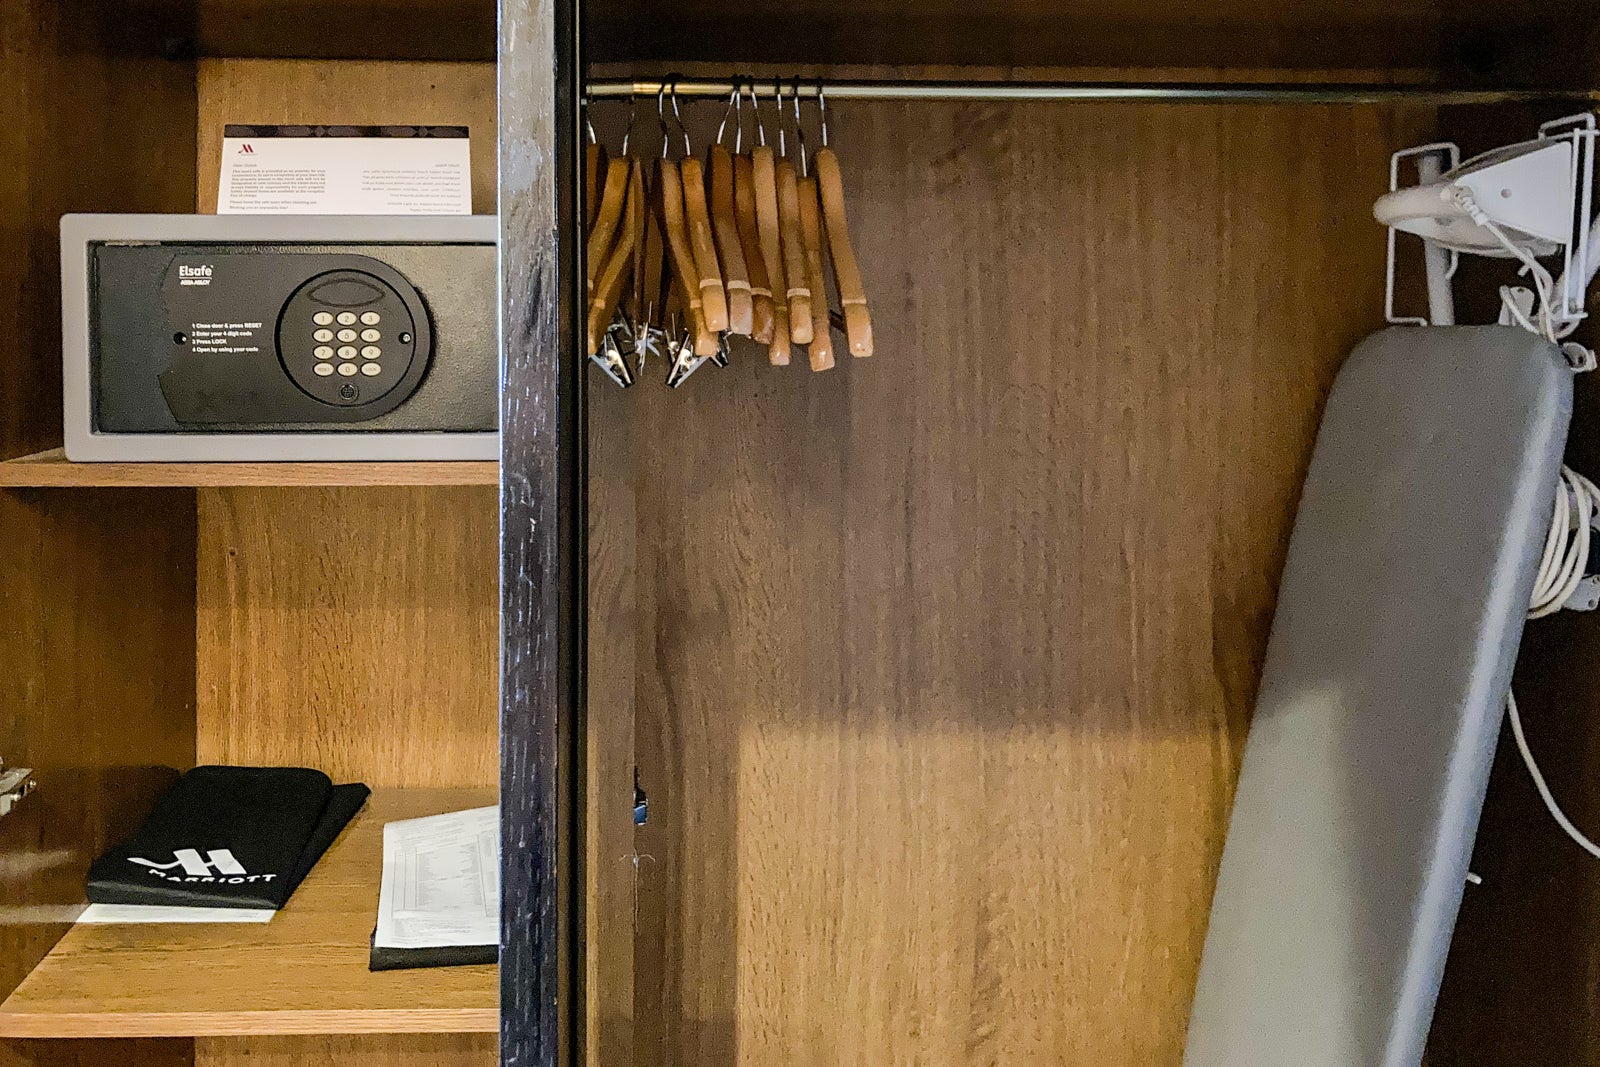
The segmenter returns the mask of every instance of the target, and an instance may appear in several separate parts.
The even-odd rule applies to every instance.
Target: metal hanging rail
[[[1600,92],[1583,90],[1446,88],[1415,85],[1253,83],[1190,83],[825,80],[821,84],[830,100],[938,100],[1125,102],[1149,101],[1239,103],[1368,104],[1403,103],[1421,106],[1553,102],[1592,103],[1600,100]],[[819,83],[816,79],[742,78],[738,80],[673,79],[670,75],[664,80],[593,80],[586,86],[588,100],[650,97],[673,92],[680,98],[728,99],[736,87],[754,86],[758,94],[771,97],[779,84],[785,96],[816,97]]]

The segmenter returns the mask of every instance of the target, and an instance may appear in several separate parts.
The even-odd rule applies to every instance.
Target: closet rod
[[[1422,105],[1446,105],[1557,102],[1591,103],[1600,100],[1600,91],[1458,89],[1403,85],[1239,83],[1174,83],[941,81],[823,80],[823,86],[830,100],[986,100],[1147,101],[1255,103],[1351,104],[1404,103]],[[588,83],[586,96],[591,100],[656,96],[665,89],[681,98],[710,98],[726,100],[734,91],[734,81],[686,79],[676,80],[595,80]],[[803,97],[816,97],[818,86],[816,79],[800,79],[797,92]],[[771,97],[776,86],[773,78],[755,78],[758,94]],[[779,78],[786,97],[798,87],[795,78]],[[742,79],[738,84],[748,86],[751,79]]]

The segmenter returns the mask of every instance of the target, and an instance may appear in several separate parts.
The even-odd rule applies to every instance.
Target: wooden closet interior
[[[959,4],[953,0],[589,0],[581,18],[588,77],[790,77],[1375,86],[1373,100],[1330,102],[836,101],[829,113],[877,334],[877,355],[825,372],[773,367],[752,347],[672,392],[651,379],[625,391],[588,371],[587,1060],[596,1067],[761,1064],[1177,1064],[1279,574],[1322,403],[1343,357],[1383,320],[1384,231],[1370,217],[1395,149],[1448,136],[1470,151],[1587,105],[1600,15],[1578,0],[1511,6],[1479,0],[1261,0]],[[496,211],[496,6],[490,0],[15,0],[0,14],[0,568],[0,758],[35,767],[39,786],[0,826],[0,1066],[486,1065],[495,1061],[497,991],[493,967],[369,975],[365,966],[382,821],[491,801],[498,774],[498,473],[493,463],[69,465],[62,457],[57,221],[65,211],[211,212],[224,123],[467,124],[473,137],[474,211]],[[1566,845],[1506,744],[1497,764],[1429,1054],[1432,1066],[1589,1062],[1599,1052],[1600,868]],[[71,928],[89,859],[137,824],[172,771],[199,762],[307,765],[375,787],[371,806],[272,925],[239,929]],[[1555,788],[1575,820],[1599,826],[1600,706],[1572,658],[1600,649],[1594,620],[1568,615],[1529,628],[1516,687]],[[1580,378],[1573,463],[1600,471],[1594,388]],[[685,111],[700,151],[724,104],[696,100]],[[627,104],[589,108],[615,152]],[[651,813],[636,831],[631,806],[635,767]]]

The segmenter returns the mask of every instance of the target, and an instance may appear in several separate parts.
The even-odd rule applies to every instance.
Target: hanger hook
[[[637,103],[637,97],[630,95],[628,120],[622,141],[621,152],[623,157],[627,157],[631,136],[635,127]],[[591,136],[593,133],[592,124],[590,128]]]
[[[820,78],[817,83],[817,93],[816,97],[820,120],[821,142],[823,148],[829,147],[829,132],[825,91],[825,84]]]
[[[758,144],[762,146],[766,145],[764,122],[761,115],[757,93],[757,85],[755,77],[751,76],[747,84],[748,93],[752,108],[756,129]]]
[[[800,81],[797,76],[794,81],[794,90],[792,100],[794,123],[797,142],[797,153],[799,161],[801,177],[809,177],[807,156],[800,105]]]
[[[717,131],[715,142],[718,146],[722,145],[729,118],[733,115],[739,92],[736,78],[732,83],[732,88],[729,99]]]
[[[782,83],[780,79],[774,79],[777,118],[778,154],[779,158],[787,158],[786,136],[784,122]]]
[[[670,131],[665,115],[665,96],[667,89],[667,81],[663,80],[660,84],[658,90],[658,119],[662,140],[661,159],[666,160],[669,155]]]
[[[693,155],[689,132],[682,118],[679,107],[678,84],[681,76],[674,73],[671,77],[671,87],[670,92],[673,114],[684,140],[684,153],[686,157]]]
[[[743,77],[736,77],[733,81],[733,90],[735,106],[735,124],[736,128],[734,152],[736,156],[742,154],[743,125]]]

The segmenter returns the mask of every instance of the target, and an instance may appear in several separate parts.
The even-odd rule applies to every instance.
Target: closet
[[[1370,217],[1396,149],[1448,137],[1479,151],[1584,105],[1593,71],[1560,62],[1563,10],[1415,5],[1096,5],[591,3],[578,52],[598,140],[616,154],[630,108],[618,83],[638,82],[635,135],[653,152],[657,82],[716,83],[753,75],[770,110],[773,79],[823,80],[876,335],[876,356],[814,375],[801,356],[777,368],[750,342],[674,391],[653,376],[623,390],[589,367],[587,385],[588,1061],[597,1064],[1179,1064],[1216,871],[1294,511],[1328,385],[1353,346],[1383,323],[1384,232]],[[1550,826],[1508,741],[1495,780],[1435,1029],[1430,1064],[1582,1063],[1592,1058],[1590,863]],[[1559,669],[1594,630],[1582,619],[1529,630],[1520,685],[1540,690],[1542,744],[1554,746],[1560,794],[1593,809],[1582,753],[1593,749],[1584,683]],[[727,107],[710,87],[680,101],[702,156]],[[1085,89],[1080,99],[1004,99],[989,84],[1056,83]],[[1592,383],[1582,382],[1574,455],[1592,441]],[[637,765],[650,817],[636,830],[626,798]],[[1127,100],[1127,84],[1171,90]]]
[[[1164,1],[806,3],[621,0],[11,0],[0,6],[0,759],[33,769],[37,788],[0,819],[0,1065],[100,1067],[406,1065],[1087,1064],[1176,1066],[1288,532],[1326,391],[1344,356],[1382,321],[1384,234],[1369,215],[1395,149],[1448,136],[1478,150],[1592,100],[1600,19],[1578,0],[1523,5],[1227,0],[1200,9]],[[504,463],[76,465],[62,459],[57,221],[67,211],[213,211],[224,123],[466,124],[473,141],[474,211],[502,214]],[[620,390],[582,352],[582,120],[616,154],[630,106],[618,87],[672,76],[715,83],[823,83],[876,338],[873,358],[775,367],[748,341],[674,391],[654,374]],[[1432,1037],[1431,1067],[1586,1063],[1596,1055],[1600,869],[1566,845],[1504,744]],[[305,909],[249,931],[73,929],[88,860],[139,822],[172,772],[202,762],[304,764],[374,786],[374,802],[301,891]],[[488,801],[499,782],[505,820],[505,946],[500,967],[372,975],[365,969],[381,822]],[[1589,761],[1600,740],[1582,654],[1600,646],[1593,619],[1564,615],[1528,631],[1516,688],[1555,789],[1578,821],[1600,826]],[[1573,463],[1600,470],[1593,383],[1580,378]],[[704,154],[727,100],[680,92],[695,153]],[[1076,86],[1077,98],[998,98],[981,90],[999,84]],[[655,95],[638,98],[636,133],[654,147]],[[845,87],[869,82],[903,91],[854,99]]]

